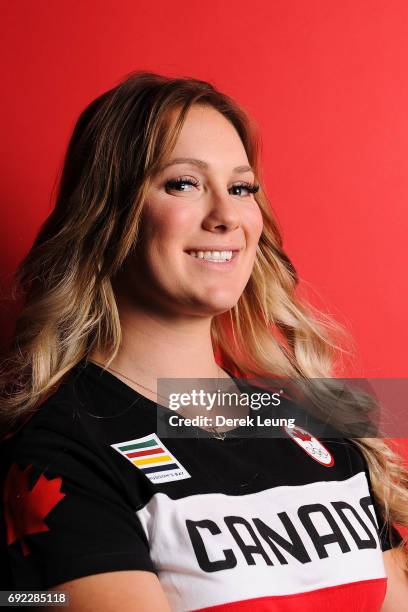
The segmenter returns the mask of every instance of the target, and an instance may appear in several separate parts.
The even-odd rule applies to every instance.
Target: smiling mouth
[[[215,263],[227,263],[234,259],[238,254],[240,250],[217,250],[211,251],[191,250],[187,250],[186,253],[192,257],[197,259]]]
[[[190,260],[194,260],[199,268],[208,272],[211,270],[216,270],[221,272],[235,269],[239,258],[240,250],[229,252],[230,256],[228,260],[228,250],[226,257],[219,256],[213,257],[201,255],[204,251],[193,251],[193,255],[191,251],[185,251],[186,255],[190,256]],[[225,253],[225,251],[221,251],[220,253]]]

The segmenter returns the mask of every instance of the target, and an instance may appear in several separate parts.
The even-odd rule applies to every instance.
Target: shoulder
[[[367,472],[367,464],[364,456],[358,444],[353,439],[339,436],[338,438],[332,438],[328,439],[324,442],[332,451],[338,457],[338,461],[341,461],[345,469],[349,471],[351,475],[362,471]]]
[[[148,409],[142,397],[113,376],[99,368],[80,362],[66,374],[55,392],[30,414],[15,432],[2,441],[3,446],[13,454],[23,455],[35,448],[37,453],[43,452],[47,454],[60,451],[64,448],[73,448],[80,444],[95,451],[109,443],[117,441],[131,429],[137,433],[143,433],[144,429],[143,424],[146,418],[154,422],[154,411]]]
[[[35,461],[36,463],[49,462],[52,456],[74,446],[82,440],[84,444],[84,431],[81,425],[81,412],[83,408],[83,402],[80,396],[76,395],[77,368],[73,368],[60,384],[57,390],[31,412],[27,413],[21,424],[12,433],[2,440],[2,453],[12,461],[19,461],[24,463],[25,459]]]
[[[136,516],[137,509],[149,499],[150,493],[138,472],[130,462],[125,460],[110,445],[125,438],[130,433],[128,399],[117,397],[101,386],[78,376],[75,369],[56,392],[46,400],[15,434],[1,444],[2,506],[6,529],[7,552],[16,588],[44,588],[82,576],[118,569],[144,569],[153,572],[153,566],[149,557],[146,536]],[[135,417],[136,426],[143,431],[143,424]]]
[[[155,414],[149,414],[148,408],[141,403],[138,411],[133,410],[137,394],[117,393],[115,386],[110,387],[104,380],[100,381],[79,366],[70,371],[54,394],[48,397],[16,432],[0,444],[2,459],[2,479],[8,492],[12,495],[14,488],[13,481],[30,488],[46,485],[50,488],[49,482],[56,478],[62,479],[65,487],[85,490],[94,487],[102,497],[108,498],[116,494],[130,499],[133,507],[140,505],[139,490],[139,478],[135,478],[134,469],[129,473],[133,464],[125,461],[112,445],[128,440],[130,430],[134,438],[143,436],[146,430],[155,420]]]

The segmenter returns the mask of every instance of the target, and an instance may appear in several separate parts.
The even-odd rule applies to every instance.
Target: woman
[[[329,378],[333,374],[337,347],[332,337],[337,327],[296,296],[297,275],[286,253],[262,185],[255,128],[239,105],[207,83],[191,78],[174,79],[138,71],[94,101],[80,116],[69,145],[56,204],[19,270],[16,280],[24,298],[10,355],[3,363],[3,423],[8,432],[3,444],[6,461],[4,496],[7,552],[13,588],[68,590],[73,610],[101,610],[244,610],[351,609],[371,611],[400,609],[408,594],[405,566],[406,548],[394,541],[393,522],[407,526],[407,476],[391,449],[378,439],[316,441],[314,446],[329,458],[316,461],[300,438],[290,434],[272,439],[244,436],[241,428],[222,428],[212,435],[197,426],[191,438],[165,438],[156,431],[156,402],[159,418],[168,413],[157,388],[158,379],[221,378],[241,391],[251,388],[234,376],[289,376],[295,379]]]

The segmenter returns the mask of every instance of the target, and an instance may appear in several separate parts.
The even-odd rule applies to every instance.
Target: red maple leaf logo
[[[300,431],[299,429],[295,428],[292,433],[293,433],[293,435],[297,437],[303,441],[310,441],[312,440],[312,436],[309,434],[305,432]]]
[[[15,462],[10,469],[4,487],[4,513],[7,529],[7,544],[9,545],[16,541],[20,540],[24,557],[30,553],[28,546],[24,539],[24,536],[50,530],[44,520],[50,512],[65,495],[59,491],[63,480],[59,477],[48,480],[42,473],[33,488],[29,490],[28,481],[34,467],[30,465],[22,471]]]

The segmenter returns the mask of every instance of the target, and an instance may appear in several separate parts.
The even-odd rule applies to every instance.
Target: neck
[[[211,317],[194,317],[172,316],[145,310],[139,306],[122,300],[118,303],[122,332],[122,340],[120,348],[110,366],[128,376],[136,378],[144,385],[155,384],[158,378],[228,378],[227,374],[220,369],[215,361],[210,331]],[[91,360],[105,364],[107,357],[100,352],[95,351],[90,356]]]

